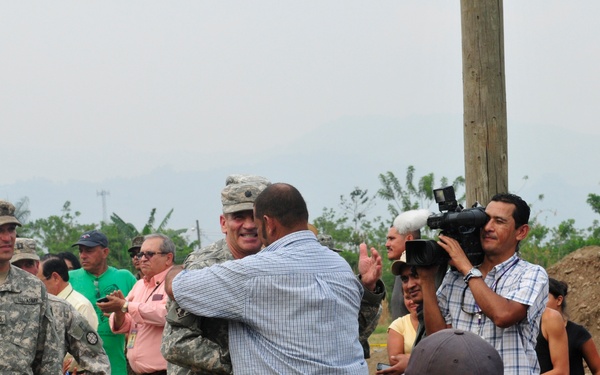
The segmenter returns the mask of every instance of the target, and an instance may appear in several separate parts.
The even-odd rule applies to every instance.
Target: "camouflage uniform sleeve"
[[[374,291],[364,290],[364,291],[358,318],[359,322],[359,340],[363,348],[365,358],[370,358],[370,348],[368,339],[377,326],[382,311],[381,302],[386,294],[384,285],[381,279],[378,280]]]
[[[187,312],[179,307],[176,302],[170,301],[167,308],[168,309],[161,347],[161,352],[168,362],[186,369],[177,373],[187,373],[191,370],[198,374],[232,374],[232,370],[227,341],[222,344],[205,337],[201,326],[202,320],[207,318],[198,317]],[[224,324],[225,330],[223,339],[226,339],[228,334],[226,321]],[[170,374],[177,372],[172,368]]]
[[[162,354],[169,363],[169,374],[232,374],[232,370],[228,344],[228,322],[219,319],[207,318],[193,315],[178,306],[176,302],[170,300],[167,304],[167,313],[161,348]],[[218,250],[219,246],[215,244],[210,246],[208,251],[190,253],[184,262],[184,269],[200,269],[221,262],[225,259],[210,255],[212,251]]]
[[[79,364],[79,368],[85,369],[85,374],[102,375],[110,375],[110,363],[107,355],[103,347],[103,343],[99,335],[90,325],[84,317],[73,308],[71,312],[72,318],[67,333],[67,352],[71,354]]]
[[[43,302],[41,307],[40,330],[38,335],[36,355],[33,364],[33,373],[37,375],[55,375],[61,371],[62,367],[62,361],[56,359],[61,357],[61,352],[59,349],[61,345],[58,335],[55,328],[54,319],[47,297],[47,290],[42,286],[42,298]]]

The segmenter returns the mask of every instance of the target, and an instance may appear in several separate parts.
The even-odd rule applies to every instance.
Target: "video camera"
[[[484,208],[476,202],[472,208],[465,209],[456,201],[455,192],[452,186],[433,190],[435,199],[442,213],[430,216],[427,220],[427,225],[432,229],[442,229],[441,233],[458,241],[471,263],[475,266],[480,265],[483,261],[484,255],[480,240],[480,230],[489,220]],[[439,264],[443,264],[449,260],[447,252],[433,240],[414,240],[406,242],[406,250],[407,264],[411,266],[429,266]]]

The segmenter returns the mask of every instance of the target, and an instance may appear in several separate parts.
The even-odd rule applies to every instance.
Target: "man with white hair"
[[[406,241],[413,240],[421,238],[421,229],[426,225],[427,219],[431,214],[429,210],[425,209],[414,210],[406,211],[400,214],[394,219],[393,224],[388,231],[386,245],[388,253],[388,258],[392,261],[405,260]],[[401,277],[396,275],[392,293],[391,304],[391,314],[393,320],[409,313],[404,304]]]

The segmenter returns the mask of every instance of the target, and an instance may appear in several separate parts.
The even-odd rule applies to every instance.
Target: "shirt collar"
[[[149,280],[145,278],[143,279],[145,284],[148,285],[159,285],[165,280],[167,272],[174,266],[171,266],[166,269],[158,274],[155,275],[151,278]]]
[[[304,240],[308,240],[312,239],[316,242],[318,242],[313,232],[309,230],[302,230],[295,232],[291,233],[277,240],[262,250],[260,252],[266,252],[275,251],[280,248],[285,247],[295,242]]]
[[[519,260],[520,259],[515,252],[510,258],[503,262],[493,267],[492,270],[494,270],[494,277],[497,275],[502,275],[515,265]]]

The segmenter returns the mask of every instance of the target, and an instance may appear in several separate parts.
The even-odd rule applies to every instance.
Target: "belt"
[[[167,373],[167,371],[165,370],[161,370],[157,371],[148,373],[140,373],[137,375],[166,375]]]

